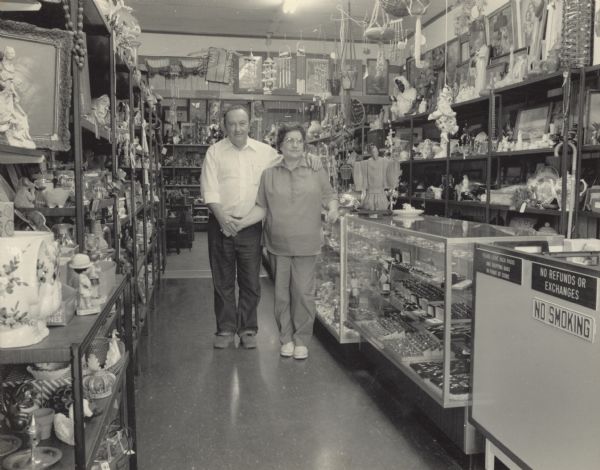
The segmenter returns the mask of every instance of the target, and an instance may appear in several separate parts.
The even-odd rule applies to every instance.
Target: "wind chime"
[[[269,56],[265,60],[263,64],[262,72],[263,78],[262,77],[263,89],[263,93],[267,95],[272,94],[275,85],[277,70],[276,64],[272,58]]]
[[[277,88],[284,89],[289,89],[292,85],[292,59],[291,48],[288,46],[283,47],[285,48],[279,50],[278,56],[275,60],[275,67],[277,71]]]

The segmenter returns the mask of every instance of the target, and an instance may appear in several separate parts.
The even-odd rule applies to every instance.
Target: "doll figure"
[[[88,276],[83,272],[79,273],[78,298],[78,310],[85,311],[93,308],[93,291],[91,282]]]

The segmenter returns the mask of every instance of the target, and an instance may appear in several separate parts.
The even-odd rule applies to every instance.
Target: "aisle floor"
[[[258,349],[254,350],[235,348],[214,351],[212,343],[215,328],[211,279],[163,279],[157,299],[157,309],[150,319],[149,333],[140,347],[141,374],[136,378],[136,402],[138,449],[138,468],[145,470],[193,470],[258,469],[265,470],[438,469],[459,469],[463,468],[438,441],[433,425],[420,414],[396,401],[391,393],[366,369],[349,366],[327,350],[331,347],[314,338],[310,347],[310,357],[305,361],[281,358],[273,313],[273,288],[269,278],[262,278],[262,295],[259,311]]]

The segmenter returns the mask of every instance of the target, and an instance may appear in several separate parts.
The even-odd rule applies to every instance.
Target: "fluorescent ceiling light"
[[[300,0],[284,0],[283,5],[283,12],[287,14],[291,14],[295,12],[300,2]]]

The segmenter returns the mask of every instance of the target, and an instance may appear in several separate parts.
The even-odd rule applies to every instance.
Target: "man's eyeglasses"
[[[285,138],[283,141],[284,143],[292,145],[292,144],[301,145],[304,143],[303,139],[291,138]]]

